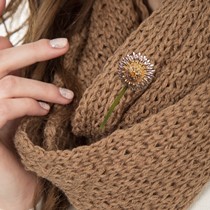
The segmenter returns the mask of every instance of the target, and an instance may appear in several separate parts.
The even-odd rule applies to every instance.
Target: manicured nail
[[[63,88],[59,88],[60,93],[64,98],[69,99],[73,99],[74,95],[74,93],[70,90]]]
[[[50,40],[50,44],[52,48],[59,49],[63,48],[67,46],[68,40],[65,38],[58,38]]]
[[[44,109],[46,110],[50,110],[50,108],[49,104],[43,102],[39,102],[40,106]]]

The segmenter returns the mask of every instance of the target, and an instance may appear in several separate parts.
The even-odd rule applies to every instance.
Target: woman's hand
[[[17,70],[40,61],[48,60],[65,54],[69,46],[66,39],[61,39],[49,40],[45,39],[32,43],[16,47],[13,47],[7,38],[0,37],[0,209],[11,210],[26,209],[32,207],[31,205],[33,194],[37,184],[35,175],[25,171],[23,167],[20,163],[11,145],[12,139],[18,124],[18,119],[26,115],[37,116],[42,116],[48,114],[50,107],[46,102],[62,104],[69,104],[73,98],[73,92],[69,90],[56,87],[55,85],[29,79],[19,77]],[[5,0],[0,0],[0,16],[5,6]]]
[[[46,60],[60,56],[64,54],[68,49],[68,43],[66,39],[46,40],[42,40],[32,43],[16,47],[11,47],[10,42],[6,38],[0,37],[0,137],[6,141],[8,135],[14,135],[10,132],[15,130],[15,121],[12,121],[12,123],[7,123],[12,120],[17,119],[26,115],[37,116],[41,116],[46,115],[49,111],[49,105],[43,102],[48,102],[62,104],[66,104],[70,103],[73,97],[73,92],[69,90],[60,88],[55,86],[55,85],[20,77],[13,75],[19,69],[23,67],[37,62]]]
[[[66,39],[46,40],[42,40],[32,43],[16,47],[12,47],[11,43],[4,37],[0,37],[0,131],[0,137],[5,134],[2,134],[2,130],[9,130],[6,128],[8,122],[26,115],[33,115],[39,116],[46,115],[49,111],[49,105],[42,101],[61,104],[65,104],[70,103],[73,97],[73,93],[70,91],[65,89],[61,89],[52,84],[48,84],[43,82],[33,80],[19,77],[13,74],[17,74],[17,70],[21,68],[37,62],[47,60],[63,55],[68,49],[68,43]],[[5,4],[5,0],[0,0],[0,13],[3,9]]]
[[[66,39],[46,40],[42,40],[32,43],[16,47],[12,47],[5,49],[2,48],[10,44],[5,38],[1,37],[0,40],[0,129],[9,121],[26,115],[46,115],[49,110],[49,106],[45,103],[37,101],[42,101],[54,103],[65,104],[69,103],[73,99],[73,94],[71,91],[64,89],[60,89],[54,85],[30,79],[22,78],[17,76],[11,75],[14,71],[23,67],[37,62],[46,60],[57,57],[63,54],[67,51],[68,47],[67,41]],[[57,46],[53,48],[51,45]]]
[[[60,56],[66,52],[68,48],[67,39],[59,39],[51,41],[47,40],[42,40],[32,43],[12,48],[2,49],[1,43],[6,46],[6,42],[5,38],[0,38],[0,128],[4,126],[8,121],[27,115],[46,115],[49,110],[49,105],[43,102],[39,103],[38,101],[42,101],[54,103],[65,104],[69,103],[73,99],[73,94],[71,91],[64,89],[60,89],[53,84],[49,84],[42,82],[24,78],[12,75],[8,75],[16,70],[28,65]],[[64,46],[61,48],[54,48],[50,44],[60,45]]]

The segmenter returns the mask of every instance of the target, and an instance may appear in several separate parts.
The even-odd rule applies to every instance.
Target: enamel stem
[[[100,126],[101,129],[104,129],[107,122],[115,108],[119,103],[121,99],[125,93],[127,89],[127,86],[124,86],[120,91],[119,93],[112,104],[104,118],[104,119]]]

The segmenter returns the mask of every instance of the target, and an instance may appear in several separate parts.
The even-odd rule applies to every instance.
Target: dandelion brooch
[[[105,116],[103,121],[100,126],[101,129],[105,129],[104,128],[108,120],[115,108],[118,104],[128,88],[130,88],[135,91],[140,89],[143,90],[147,88],[148,86],[152,81],[154,77],[155,70],[154,69],[154,65],[150,63],[150,60],[145,56],[140,53],[136,53],[134,52],[122,58],[123,59],[119,62],[118,73],[118,74],[121,80],[124,85],[122,89],[120,91],[118,95],[117,95]]]

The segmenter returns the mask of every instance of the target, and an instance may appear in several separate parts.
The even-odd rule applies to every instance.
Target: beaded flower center
[[[130,81],[135,82],[135,81],[139,83],[139,81],[140,83],[145,76],[146,72],[146,67],[139,62],[131,62],[124,66],[125,72],[127,72],[128,76],[128,79],[129,77]]]
[[[155,69],[154,71],[153,66],[147,58],[140,53],[134,53],[133,51],[133,53],[126,56],[120,61],[119,66],[118,72],[121,79],[124,84],[134,90],[140,89],[145,89],[151,82],[154,76]]]

